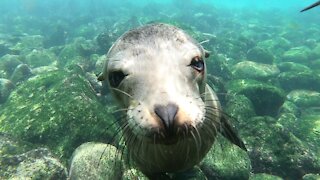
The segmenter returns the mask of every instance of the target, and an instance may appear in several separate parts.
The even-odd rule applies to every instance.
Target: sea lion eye
[[[190,66],[199,72],[202,72],[203,71],[205,66],[204,67],[204,62],[201,57],[196,56],[196,57],[193,58],[190,64]]]
[[[128,74],[125,74],[121,71],[112,71],[114,72],[110,72],[108,76],[108,78],[109,82],[112,87],[118,87],[119,85],[122,81],[127,75]]]

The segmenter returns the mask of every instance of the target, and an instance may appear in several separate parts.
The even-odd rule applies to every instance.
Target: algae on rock
[[[110,126],[114,121],[113,116],[108,113],[107,107],[101,104],[97,98],[95,93],[87,80],[81,75],[73,71],[69,72],[61,70],[40,74],[30,79],[21,85],[13,92],[8,100],[4,105],[0,113],[0,131],[15,135],[17,137],[36,144],[44,144],[51,148],[56,153],[64,158],[68,158],[76,147],[85,142],[90,141],[101,141],[105,142],[111,139],[114,133],[114,129]]]

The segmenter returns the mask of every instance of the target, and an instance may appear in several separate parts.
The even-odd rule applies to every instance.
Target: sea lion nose
[[[169,134],[173,133],[174,127],[174,120],[178,111],[178,106],[172,103],[169,103],[169,104],[165,106],[161,105],[155,105],[154,110],[154,111],[161,120],[166,130]]]

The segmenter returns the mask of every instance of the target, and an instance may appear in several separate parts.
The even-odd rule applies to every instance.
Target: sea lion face
[[[210,148],[216,134],[215,127],[219,118],[219,110],[220,106],[216,98],[207,89],[205,81],[206,77],[204,60],[205,56],[204,49],[190,37],[181,30],[172,26],[161,24],[156,24],[143,27],[126,33],[115,43],[108,53],[108,63],[104,72],[108,80],[109,86],[114,97],[122,108],[125,109],[125,117],[121,123],[130,155],[144,172],[167,172],[186,169],[199,162]],[[192,153],[198,153],[189,160],[185,157]],[[209,118],[206,106],[210,108],[211,118]],[[173,165],[177,163],[181,165]]]

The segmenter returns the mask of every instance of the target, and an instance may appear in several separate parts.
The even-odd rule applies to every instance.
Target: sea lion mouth
[[[184,124],[177,127],[170,131],[166,131],[165,129],[155,128],[153,128],[150,132],[145,135],[145,137],[149,139],[150,143],[157,144],[171,145],[176,144],[180,141],[191,138],[193,133],[194,133],[194,128],[190,125]]]

